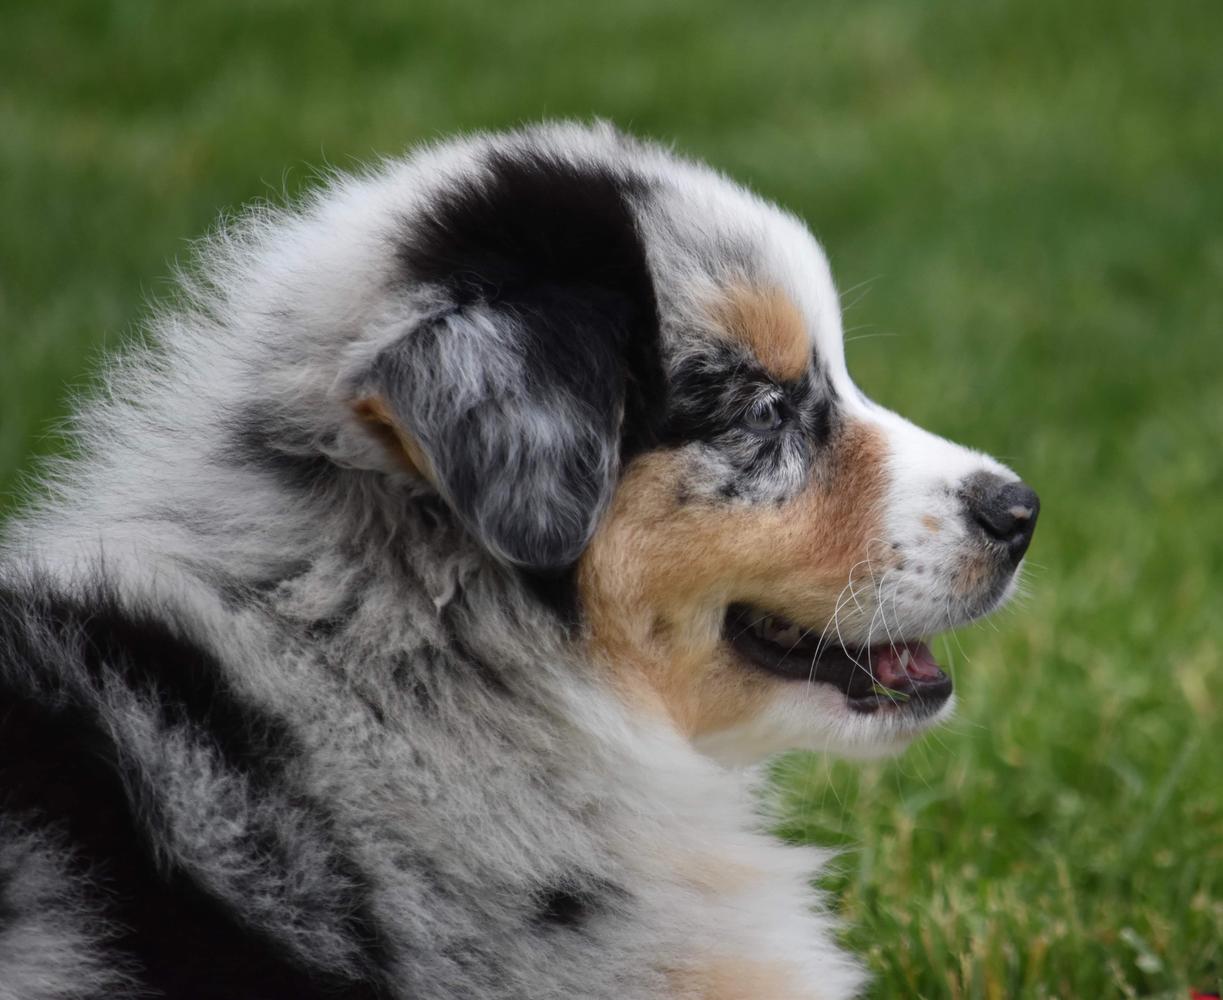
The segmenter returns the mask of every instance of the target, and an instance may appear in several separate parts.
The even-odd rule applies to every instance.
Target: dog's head
[[[397,223],[398,325],[382,338],[353,399],[355,420],[397,450],[396,460],[432,484],[489,554],[534,579],[560,579],[573,590],[581,640],[629,699],[668,718],[712,755],[742,760],[792,746],[871,752],[901,745],[950,709],[953,685],[932,658],[926,638],[991,611],[1009,597],[1037,517],[1037,496],[1000,463],[923,431],[865,398],[846,372],[837,297],[824,255],[801,222],[710,171],[606,131],[562,127],[478,142],[449,157],[434,152],[435,183]]]

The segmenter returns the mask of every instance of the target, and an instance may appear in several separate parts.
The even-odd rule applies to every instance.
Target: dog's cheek
[[[837,614],[847,621],[853,614],[874,611],[873,581],[890,567],[895,557],[886,541],[885,513],[888,484],[886,438],[876,426],[858,421],[844,424],[818,456],[806,486],[796,497],[778,507],[767,505],[739,507],[723,528],[733,541],[736,558],[728,565],[725,579],[733,584],[729,597],[783,615],[821,631]]]
[[[747,537],[754,521],[721,508],[687,504],[680,500],[681,463],[672,455],[653,455],[637,462],[627,475],[579,568],[579,583],[587,640],[596,658],[607,666],[618,688],[634,704],[663,713],[690,737],[736,725],[763,710],[777,682],[761,674],[744,670],[720,640],[727,593],[741,586],[738,577],[761,572],[764,539]]]
[[[683,485],[690,468],[680,452],[655,452],[637,458],[624,473],[609,510],[579,565],[578,582],[588,644],[632,700],[659,707],[689,735],[754,710],[766,696],[768,683],[737,668],[719,647],[726,588],[734,586],[750,547],[742,535],[743,517],[736,517],[730,509],[687,501]]]
[[[854,566],[863,560],[881,530],[881,500],[885,491],[882,437],[865,423],[846,427],[823,459],[823,465],[804,492],[785,505],[711,504],[686,500],[685,482],[692,470],[682,451],[655,452],[640,457],[626,469],[609,508],[579,565],[578,582],[588,644],[632,698],[660,705],[690,736],[736,725],[762,711],[782,682],[744,668],[720,639],[727,603],[746,600],[805,621],[829,621]]]
[[[887,488],[886,462],[888,450],[885,435],[872,424],[857,421],[842,427],[819,460],[813,484],[799,499],[790,515],[803,525],[804,542],[800,556],[824,578],[846,580],[857,562],[867,557],[874,542],[882,539]]]

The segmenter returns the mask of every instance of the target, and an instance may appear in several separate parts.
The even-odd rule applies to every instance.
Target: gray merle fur
[[[844,1000],[861,976],[836,947],[809,884],[821,853],[778,845],[760,830],[753,773],[722,767],[680,733],[628,703],[584,647],[572,575],[626,468],[652,448],[674,450],[691,472],[684,494],[702,503],[737,479],[735,503],[792,493],[805,479],[819,432],[801,429],[826,396],[813,383],[782,387],[794,426],[766,441],[725,423],[765,382],[731,383],[724,369],[686,378],[684,362],[704,350],[697,296],[759,264],[779,242],[825,284],[819,251],[801,225],[704,168],[600,126],[557,125],[454,141],[331,183],[292,209],[256,208],[208,241],[175,309],[153,317],[151,336],[106,368],[105,389],[76,416],[77,459],[56,471],[43,499],[5,525],[0,545],[0,996],[3,1000],[343,998],[402,1000],[647,1000],[676,995],[677,976],[699,977],[710,955],[801,955],[829,997]],[[437,483],[412,472],[357,413],[375,395],[424,452]],[[724,897],[692,882],[712,857],[760,874],[753,892]]]

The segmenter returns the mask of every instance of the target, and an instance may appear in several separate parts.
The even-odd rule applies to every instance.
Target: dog
[[[5,527],[0,605],[0,996],[28,1000],[92,997],[725,1000],[853,997],[866,981],[810,884],[827,854],[769,837],[756,762],[791,747],[867,756],[897,751],[952,710],[953,686],[922,639],[986,614],[1010,597],[1038,515],[1037,495],[1000,462],[927,433],[865,398],[846,373],[838,301],[825,256],[802,222],[706,167],[601,124],[555,123],[443,142],[353,176],[337,176],[292,209],[256,208],[211,236],[147,339],[109,364],[102,391],[75,415],[73,457],[48,472],[43,499]]]

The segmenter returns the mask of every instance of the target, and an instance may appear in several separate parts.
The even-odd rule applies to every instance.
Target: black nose
[[[964,497],[969,518],[991,540],[1005,545],[1012,562],[1018,563],[1030,544],[1040,509],[1039,499],[1035,491],[1021,481],[1008,481],[992,474],[977,474],[965,484]]]

